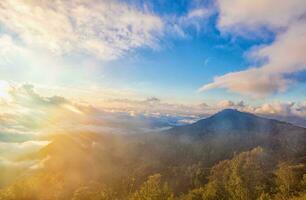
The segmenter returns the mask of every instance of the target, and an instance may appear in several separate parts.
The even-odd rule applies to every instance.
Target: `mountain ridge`
[[[272,133],[278,132],[282,129],[290,129],[290,131],[294,130],[305,131],[306,133],[306,129],[302,127],[294,125],[288,122],[281,121],[258,116],[252,113],[242,112],[235,109],[225,109],[209,117],[188,125],[173,127],[165,132],[172,134],[202,136],[208,134],[221,134],[234,133],[238,134],[263,133]]]

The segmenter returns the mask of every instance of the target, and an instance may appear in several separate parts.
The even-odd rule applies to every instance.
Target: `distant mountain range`
[[[168,133],[177,134],[187,134],[191,136],[202,136],[210,134],[216,134],[220,135],[229,134],[249,134],[253,133],[260,134],[275,134],[280,132],[289,131],[306,132],[306,129],[301,127],[296,126],[289,123],[276,120],[272,119],[263,118],[250,113],[243,112],[233,109],[225,109],[207,118],[198,121],[192,124],[181,126],[176,126],[171,129],[167,130]]]

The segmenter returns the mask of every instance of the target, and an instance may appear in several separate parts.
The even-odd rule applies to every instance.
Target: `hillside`
[[[225,148],[229,148],[234,151],[245,150],[258,146],[262,146],[273,151],[280,156],[293,159],[296,155],[300,155],[306,153],[306,129],[288,123],[266,118],[260,117],[253,114],[238,111],[231,109],[225,109],[205,119],[202,119],[192,124],[182,126],[178,126],[164,132],[174,137],[188,138],[194,140],[204,140],[223,144]]]
[[[192,200],[211,199],[237,199],[240,195],[250,200],[256,200],[262,195],[269,195],[275,199],[288,199],[292,196],[299,196],[306,181],[306,156],[305,129],[286,123],[259,117],[254,115],[233,110],[224,110],[206,119],[201,120],[193,124],[173,128],[166,133],[121,135],[102,133],[71,133],[56,135],[49,138],[53,141],[36,153],[22,159],[42,159],[35,169],[28,169],[13,183],[0,191],[0,199],[36,200],[41,199],[78,200],[93,199],[106,200],[117,199],[121,200],[164,199]],[[283,185],[290,184],[290,190],[283,191]],[[234,185],[232,181],[238,181]]]

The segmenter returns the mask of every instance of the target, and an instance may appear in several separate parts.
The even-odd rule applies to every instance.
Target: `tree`
[[[203,187],[199,187],[201,188],[194,189],[188,192],[188,194],[184,195],[179,199],[182,200],[203,200],[204,189]]]
[[[278,190],[281,194],[282,195],[288,198],[293,192],[297,190],[298,186],[300,183],[298,176],[294,170],[292,166],[291,166],[287,163],[283,163],[279,164],[278,168],[275,173],[276,177],[276,183],[278,187]]]
[[[77,189],[75,191],[71,200],[105,200],[116,199],[116,194],[110,189],[108,187],[102,186],[97,183],[92,183],[88,185],[80,187]]]
[[[162,184],[161,180],[161,176],[160,174],[156,174],[151,176],[150,176],[146,182],[141,186],[139,190],[134,193],[129,199],[132,200],[172,200],[174,199],[173,194],[169,187],[167,183]]]
[[[259,197],[257,200],[271,200],[272,199],[270,194],[268,193],[263,192]]]
[[[194,190],[187,195],[192,199],[199,199],[212,200],[217,199],[250,200],[255,200],[259,198],[266,199],[267,195],[263,195],[267,187],[269,171],[266,165],[265,154],[262,148],[256,148],[250,151],[241,153],[235,156],[230,160],[226,160],[219,163],[212,168],[209,178],[209,182],[201,190]],[[201,198],[197,197],[201,196]]]

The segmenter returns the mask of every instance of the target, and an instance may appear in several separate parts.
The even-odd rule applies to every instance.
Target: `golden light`
[[[5,100],[9,100],[10,98],[9,89],[10,91],[10,86],[6,81],[0,80],[0,99]]]
[[[82,111],[81,111],[77,108],[74,106],[68,104],[64,104],[66,105],[62,106],[70,111],[72,111],[74,113],[79,114],[83,114]]]

